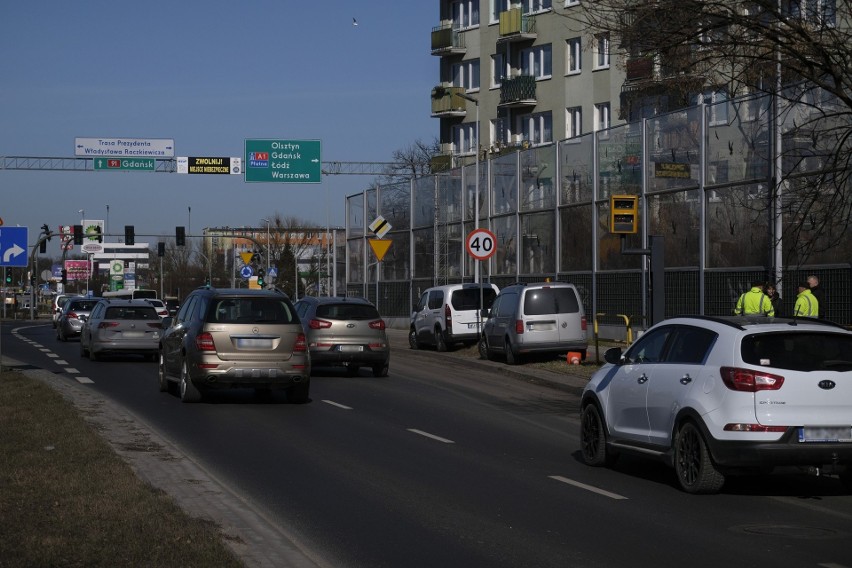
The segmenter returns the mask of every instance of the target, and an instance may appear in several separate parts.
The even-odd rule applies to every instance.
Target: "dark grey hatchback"
[[[374,376],[379,377],[387,376],[389,368],[390,351],[385,329],[385,323],[375,306],[365,299],[352,297],[316,297],[306,296],[299,300],[295,305],[304,329],[313,366],[345,367],[350,375],[356,375],[361,366],[371,367]]]

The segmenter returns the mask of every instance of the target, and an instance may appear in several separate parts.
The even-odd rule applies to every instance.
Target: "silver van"
[[[504,288],[495,300],[485,324],[479,347],[480,356],[484,359],[489,359],[496,354],[503,355],[510,366],[518,363],[524,354],[543,353],[559,354],[578,351],[581,360],[585,359],[588,345],[587,323],[582,302],[574,285],[560,282],[539,282],[541,283],[515,284]]]
[[[480,312],[480,301],[485,311],[490,308],[499,291],[496,285],[488,283],[464,283],[432,287],[423,291],[412,312],[409,333],[409,343],[412,350],[427,345],[434,345],[439,352],[451,349],[456,343],[475,344],[478,340],[483,318]]]

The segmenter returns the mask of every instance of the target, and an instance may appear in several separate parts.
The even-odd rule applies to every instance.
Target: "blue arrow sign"
[[[27,249],[28,231],[28,227],[0,227],[0,266],[25,267],[28,265]]]
[[[240,273],[243,278],[249,278],[253,275],[253,271],[251,266],[246,265],[241,268]]]

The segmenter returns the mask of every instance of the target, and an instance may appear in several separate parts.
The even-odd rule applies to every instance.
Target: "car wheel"
[[[304,404],[309,402],[309,396],[310,380],[308,379],[301,382],[297,383],[287,388],[286,390],[288,399],[291,403],[298,404]]]
[[[158,359],[159,359],[158,372],[159,392],[165,392],[169,391],[169,382],[166,376],[164,357],[162,353],[160,353]]]
[[[386,362],[372,366],[372,370],[374,377],[387,377],[389,370],[389,362]]]
[[[520,363],[520,359],[519,355],[515,352],[512,346],[511,341],[507,338],[505,341],[505,345],[504,349],[506,361],[507,365],[516,365]]]
[[[412,327],[409,332],[408,337],[409,345],[410,349],[416,350],[420,348],[420,346],[417,340],[417,335],[416,330]]]
[[[100,357],[94,350],[90,348],[88,351],[89,359],[92,361],[98,361]]]
[[[607,450],[605,426],[599,410],[596,404],[590,403],[584,407],[581,415],[580,438],[582,459],[587,465],[596,467],[613,465],[615,455]]]
[[[485,336],[483,335],[480,339],[478,343],[478,350],[480,359],[485,360],[490,360],[490,354]]]
[[[83,342],[83,338],[81,334],[80,343],[80,347],[79,352],[81,357],[87,357],[88,355],[88,351],[85,346]]]
[[[359,367],[351,364],[346,367],[346,372],[347,376],[352,377],[357,376],[359,371]]]
[[[197,402],[201,400],[201,393],[192,382],[188,374],[186,362],[184,361],[182,365],[179,387],[180,386],[179,392],[181,401],[187,403]]]
[[[679,483],[684,491],[694,494],[706,494],[717,493],[724,484],[725,478],[715,467],[705,441],[698,427],[693,422],[686,422],[678,430],[675,437],[675,467]]]
[[[436,328],[435,333],[435,339],[436,347],[437,351],[442,352],[446,352],[448,349],[447,343],[443,334],[440,328]]]

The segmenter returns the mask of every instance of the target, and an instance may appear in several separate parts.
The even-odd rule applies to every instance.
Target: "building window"
[[[576,6],[580,4],[580,0],[565,0],[564,5],[566,7],[572,6]]]
[[[547,144],[553,142],[552,131],[552,116],[551,112],[544,112],[520,116],[518,119],[519,123],[519,130],[523,140],[528,142],[532,145]]]
[[[502,82],[508,75],[508,69],[504,54],[495,54],[491,56],[491,67],[492,65],[491,74],[491,88],[499,88]]]
[[[785,0],[783,7],[784,15],[792,19],[798,19],[811,24],[818,25],[823,25],[829,27],[834,27],[836,23],[836,0]]]
[[[552,52],[550,44],[542,46],[538,46],[531,48],[522,50],[520,54],[521,59],[520,66],[523,75],[534,76],[537,80],[544,79],[549,79],[552,75]]]
[[[582,136],[582,111],[581,107],[566,108],[566,138],[574,138]]]
[[[489,23],[494,24],[499,23],[499,16],[501,12],[509,11],[510,0],[490,0]]]
[[[522,7],[523,5],[523,13],[529,13],[542,12],[546,11],[551,10],[552,6],[551,0],[523,0]]]
[[[605,130],[610,127],[610,103],[600,103],[595,105],[595,131]]]
[[[457,29],[463,29],[479,26],[479,0],[465,0],[452,3],[453,13],[453,27]]]
[[[461,87],[469,91],[475,91],[480,89],[480,70],[479,59],[465,61],[453,65],[452,69],[453,75],[453,87]]]
[[[595,69],[602,69],[609,68],[610,64],[609,33],[604,34],[600,34],[595,37],[596,41],[595,58]]]
[[[708,105],[709,112],[708,117],[709,124],[713,126],[718,125],[726,125],[728,122],[729,99],[726,91],[722,90],[709,90],[699,95],[695,101],[696,106],[700,104],[703,98],[704,103]]]
[[[453,127],[453,136],[454,154],[469,154],[474,152],[475,140],[475,123],[465,123]]]
[[[581,46],[581,38],[578,37],[566,40],[567,53],[566,54],[566,74],[575,74],[581,72],[582,51]]]
[[[503,146],[508,144],[510,139],[510,132],[505,118],[498,118],[490,121],[491,128],[490,137],[490,145],[497,147]]]

